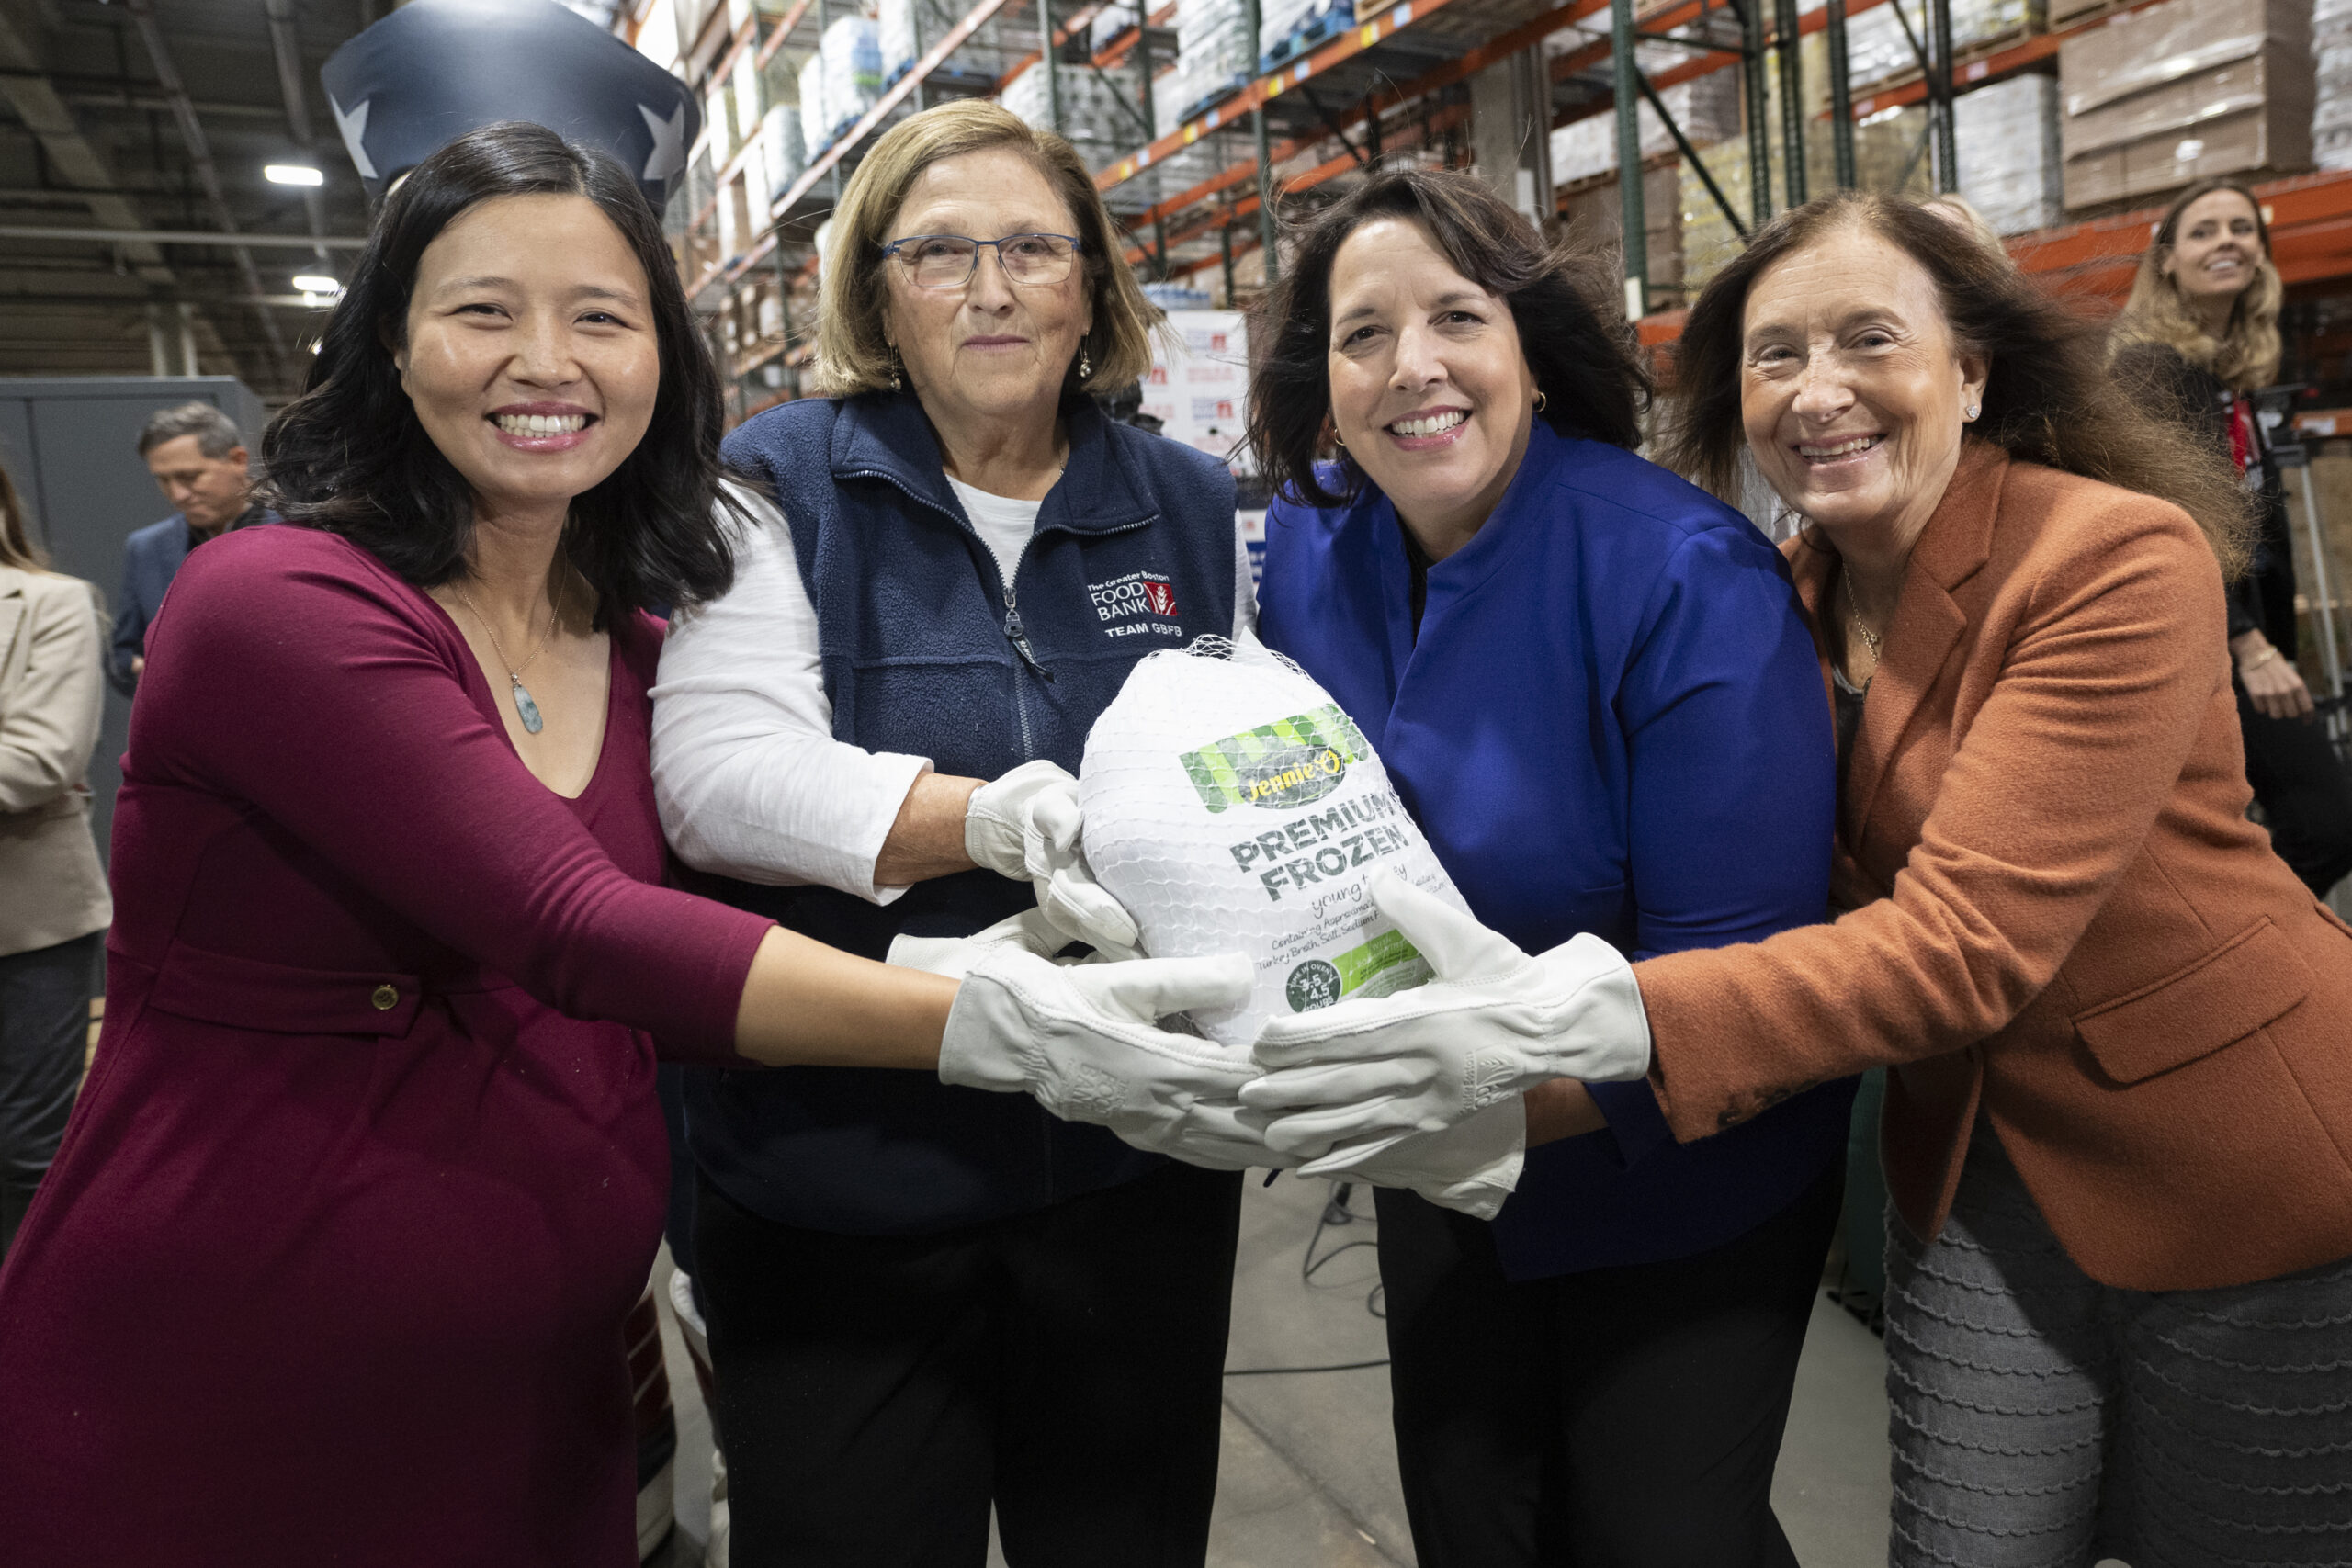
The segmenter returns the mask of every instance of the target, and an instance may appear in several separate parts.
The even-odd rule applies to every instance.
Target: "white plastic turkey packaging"
[[[1257,984],[1244,1007],[1192,1015],[1205,1035],[1228,1046],[1250,1044],[1265,1018],[1406,989],[1430,978],[1427,963],[1366,898],[1365,883],[1384,866],[1458,907],[1467,908],[1401,803],[1366,739],[1329,695],[1291,663],[1260,648],[1204,637],[1185,650],[1161,650],[1141,660],[1089,735],[1080,779],[1085,854],[1098,880],[1136,918],[1146,953],[1170,958],[1244,951],[1257,965]]]

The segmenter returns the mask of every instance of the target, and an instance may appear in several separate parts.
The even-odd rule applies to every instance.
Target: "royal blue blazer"
[[[1781,556],[1744,516],[1623,448],[1559,434],[1538,420],[1521,468],[1493,514],[1468,545],[1429,569],[1419,638],[1411,623],[1411,570],[1394,506],[1370,488],[1351,505],[1317,510],[1277,500],[1268,513],[1260,635],[1322,683],[1373,739],[1404,800],[1477,917],[1532,953],[1589,931],[1633,957],[1751,941],[1826,919],[1835,794],[1832,718],[1805,621]],[[1645,1082],[1591,1085],[1609,1128],[1532,1150],[1520,1186],[1493,1225],[1504,1270],[1516,1280],[1689,1257],[1731,1241],[1791,1203],[1844,1150],[1852,1079],[1815,1088],[1716,1137],[1677,1145]]]

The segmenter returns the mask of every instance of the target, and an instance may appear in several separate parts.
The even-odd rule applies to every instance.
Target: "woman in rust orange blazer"
[[[1782,215],[1702,294],[1679,350],[1683,407],[1669,457],[1723,494],[1734,491],[1743,450],[1805,528],[1785,549],[1837,708],[1841,783],[1832,921],[1739,947],[1684,952],[1614,971],[1586,938],[1531,959],[1453,914],[1381,894],[1442,976],[1431,987],[1269,1024],[1244,1100],[1271,1116],[1270,1144],[1326,1154],[1324,1170],[1406,1133],[1441,1151],[1453,1125],[1506,1085],[1573,1130],[1590,1104],[1573,1080],[1646,1072],[1678,1136],[1708,1136],[1817,1081],[1890,1065],[1883,1146],[1891,1191],[1888,1324],[1897,1565],[2352,1562],[2352,931],[2310,894],[2252,822],[2224,637],[2223,575],[2243,564],[2246,517],[2227,477],[2110,388],[2093,328],[1933,216],[1883,197],[1840,193]]]

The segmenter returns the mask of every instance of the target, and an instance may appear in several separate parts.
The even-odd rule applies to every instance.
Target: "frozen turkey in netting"
[[[1366,898],[1365,883],[1384,865],[1460,908],[1466,908],[1362,732],[1327,692],[1288,661],[1258,647],[1204,637],[1186,649],[1156,652],[1139,662],[1089,734],[1080,777],[1085,855],[1097,879],[1135,918],[1146,953],[1165,958],[1244,952],[1257,967],[1256,987],[1242,1007],[1192,1015],[1206,1036],[1231,1046],[1250,1043],[1265,1018],[1406,989],[1430,978],[1427,963]]]

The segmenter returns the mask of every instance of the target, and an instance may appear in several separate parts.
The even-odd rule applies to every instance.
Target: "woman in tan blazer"
[[[2352,931],[2312,897],[2253,826],[2223,633],[2223,573],[2244,562],[2245,507],[2219,465],[2111,389],[2093,328],[1917,207],[1847,192],[1782,215],[1702,294],[1678,355],[1684,412],[1668,456],[1723,494],[1744,450],[1806,528],[1785,548],[1837,711],[1841,785],[1831,922],[1744,945],[1611,966],[1583,938],[1539,957],[1500,953],[1455,914],[1382,895],[1442,977],[1422,990],[1276,1021],[1258,1043],[1268,1076],[1242,1090],[1278,1147],[1376,1146],[1402,1133],[1437,1143],[1499,1084],[1541,1099],[1575,1093],[1562,1079],[1642,1072],[1679,1137],[1708,1136],[1815,1082],[1889,1065],[1883,1149],[1892,1193],[1887,1328],[1895,1476],[1892,1562],[1910,1564],[2335,1562],[2352,1553]]]
[[[79,1084],[98,942],[112,916],[109,895],[92,834],[86,770],[99,734],[103,693],[103,611],[89,583],[49,570],[28,535],[26,513],[11,479],[0,468],[0,1257],[4,1255],[59,1144]]]

